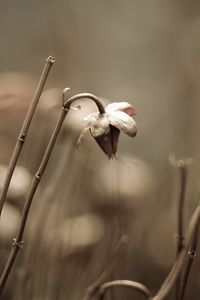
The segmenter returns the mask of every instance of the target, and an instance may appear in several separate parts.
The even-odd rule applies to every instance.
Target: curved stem
[[[22,149],[28,131],[34,114],[40,97],[44,87],[46,81],[50,70],[55,60],[52,56],[49,56],[46,60],[46,61],[42,74],[35,92],[31,103],[27,113],[16,143],[12,156],[9,163],[7,172],[3,185],[0,197],[0,217],[3,207],[7,194],[10,184],[11,179],[15,168]]]
[[[8,277],[13,265],[16,258],[17,254],[21,247],[25,227],[32,201],[43,174],[45,170],[51,154],[55,143],[65,118],[68,111],[67,112],[64,108],[56,125],[47,147],[44,155],[40,165],[36,173],[34,178],[29,192],[26,199],[22,214],[21,221],[19,229],[17,236],[18,237],[14,240],[12,249],[9,257],[3,272],[0,279],[0,296],[2,293]]]
[[[71,97],[67,100],[65,101],[64,106],[65,108],[69,110],[72,103],[77,100],[83,98],[88,98],[94,101],[96,104],[99,110],[100,115],[101,114],[104,114],[105,112],[104,106],[102,104],[99,98],[98,99],[95,95],[88,93],[80,93],[78,94],[77,94]],[[63,95],[65,95],[65,89],[63,92]]]
[[[105,283],[101,286],[99,290],[100,295],[100,299],[102,300],[104,297],[106,290],[110,289],[111,288],[116,286],[127,287],[135,290],[139,292],[147,299],[149,300],[152,299],[151,296],[150,292],[143,284],[136,282],[128,280],[116,280]]]
[[[147,299],[152,300],[164,300],[176,282],[178,277],[183,270],[184,269],[185,280],[182,282],[181,291],[181,295],[183,295],[189,274],[191,263],[195,255],[194,251],[196,250],[198,236],[199,232],[200,220],[200,206],[198,206],[195,211],[192,217],[186,237],[186,241],[185,245],[180,252],[170,272],[155,296],[151,297],[149,290],[143,285],[137,282],[126,280],[117,280],[105,283],[99,289],[99,300],[101,300],[104,298],[106,290],[112,287],[117,286],[124,286],[136,289],[137,290],[144,295]],[[187,264],[186,259],[189,256],[191,260],[189,264]]]
[[[0,296],[2,293],[8,278],[10,272],[13,266],[17,255],[20,248],[22,248],[22,241],[25,228],[28,216],[33,199],[37,189],[47,165],[54,147],[55,143],[60,131],[66,116],[69,111],[71,103],[76,100],[80,98],[90,98],[96,102],[99,109],[103,114],[104,108],[100,101],[96,96],[86,93],[82,94],[78,94],[70,98],[65,102],[59,119],[58,120],[54,130],[50,139],[43,157],[39,167],[36,173],[34,178],[29,192],[26,199],[23,210],[19,230],[17,236],[13,242],[12,249],[9,256],[5,267],[0,279]],[[64,98],[64,92],[63,95]]]

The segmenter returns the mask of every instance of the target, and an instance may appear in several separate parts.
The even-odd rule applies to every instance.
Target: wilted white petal
[[[97,137],[108,133],[110,129],[109,122],[109,121],[106,115],[101,115],[99,114],[95,117],[90,118],[90,121],[88,125],[89,125],[91,133],[94,137]]]
[[[115,111],[120,111],[124,112],[130,116],[134,115],[136,114],[135,110],[133,106],[127,102],[116,102],[114,103],[108,104],[105,110],[106,110],[107,113],[111,113]]]
[[[126,134],[132,137],[133,137],[136,135],[137,131],[136,123],[129,115],[124,112],[120,111],[111,112],[113,113],[109,112],[108,117],[110,124],[119,129],[120,130],[124,131]]]
[[[135,115],[135,109],[129,103],[125,102],[121,102],[117,103],[113,103],[108,105],[105,110],[106,111],[103,115],[98,112],[90,114],[83,120],[87,120],[87,126],[85,130],[81,134],[79,138],[77,143],[80,148],[81,141],[84,136],[85,132],[88,128],[91,134],[95,139],[98,144],[103,151],[108,155],[109,159],[116,155],[118,140],[120,130],[124,131],[128,136],[134,137],[137,132],[136,124],[134,120],[130,116]]]

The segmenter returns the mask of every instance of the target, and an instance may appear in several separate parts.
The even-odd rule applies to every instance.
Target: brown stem
[[[70,109],[71,104],[75,101],[82,98],[88,98],[94,101],[96,104],[99,110],[100,115],[101,114],[104,114],[105,112],[104,106],[102,104],[99,98],[98,99],[95,95],[88,93],[81,93],[76,95],[75,95],[71,97],[67,100],[65,101],[64,106],[66,109]],[[63,91],[64,93],[65,95],[65,90]]]
[[[187,167],[185,166],[181,167],[180,167],[181,185],[180,195],[178,205],[177,217],[178,221],[177,226],[177,256],[183,247],[184,235],[184,212],[185,196],[187,177]]]
[[[33,180],[32,185],[26,199],[22,214],[21,221],[19,229],[16,240],[13,244],[13,248],[12,249],[4,270],[0,279],[0,294],[1,296],[3,290],[9,274],[11,270],[18,252],[20,248],[20,245],[22,242],[24,231],[28,215],[32,202],[34,196],[38,186],[46,167],[53,149],[54,145],[59,133],[63,123],[66,115],[68,111],[64,109],[63,109],[60,117],[57,123],[53,133],[51,137],[40,165],[37,171]]]
[[[0,197],[0,217],[3,207],[4,203],[6,199],[7,194],[11,179],[16,165],[22,149],[27,134],[34,114],[40,97],[44,87],[46,81],[50,70],[55,60],[52,56],[49,56],[46,60],[46,62],[41,76],[37,87],[32,100],[24,121],[19,135],[12,155],[9,163],[7,172],[3,185]]]
[[[181,183],[180,195],[178,203],[177,216],[177,256],[181,251],[183,247],[184,243],[184,220],[185,196],[187,177],[187,165],[185,164],[186,165],[182,165],[179,167]],[[176,290],[176,298],[177,300],[181,299],[180,296],[181,276],[177,279]]]
[[[194,234],[194,238],[193,238],[189,249],[187,258],[184,269],[182,273],[181,281],[180,292],[180,300],[182,300],[184,297],[184,295],[186,288],[189,276],[192,265],[193,262],[196,255],[196,251],[198,239],[198,228],[196,228],[197,232],[195,233]]]
[[[99,299],[103,300],[106,290],[108,290],[110,288],[118,286],[125,287],[127,287],[133,289],[137,291],[147,299],[150,300],[152,299],[151,296],[150,292],[143,284],[136,282],[128,280],[116,280],[105,283],[101,286],[99,290],[100,295]]]
[[[0,295],[1,295],[5,286],[7,279],[15,261],[18,252],[22,245],[22,241],[25,227],[32,202],[37,189],[43,174],[45,170],[52,152],[57,138],[61,129],[63,123],[67,114],[69,111],[71,103],[76,100],[80,98],[90,98],[96,102],[98,107],[103,106],[96,96],[86,93],[78,94],[70,98],[64,103],[70,103],[63,106],[62,111],[54,130],[50,139],[43,157],[39,167],[36,173],[34,178],[29,192],[26,199],[23,210],[20,224],[18,233],[16,239],[14,239],[13,246],[8,259],[5,267],[0,279]],[[64,89],[63,93],[63,97],[65,96]]]
[[[187,272],[187,276],[189,275],[189,270],[185,264],[186,259],[188,255],[191,256],[192,261],[195,255],[195,251],[191,253],[191,249],[196,249],[200,223],[200,206],[198,206],[195,211],[192,217],[186,237],[185,241],[185,245],[180,252],[170,272],[155,296],[151,297],[149,290],[143,285],[137,282],[130,281],[126,280],[117,280],[106,283],[102,285],[99,289],[99,295],[98,300],[103,300],[105,293],[107,289],[116,286],[127,286],[135,289],[139,291],[149,300],[161,300],[165,299],[177,281],[178,277],[185,267],[185,269]],[[182,286],[183,289],[186,286]],[[186,279],[187,282],[187,277]]]
[[[152,299],[153,300],[163,300],[168,294],[171,289],[174,285],[177,280],[178,277],[184,268],[185,266],[185,262],[189,253],[188,252],[189,247],[194,244],[195,240],[196,242],[198,238],[199,227],[200,223],[200,206],[198,206],[195,211],[192,217],[186,237],[185,241],[185,245],[180,252],[172,269],[157,293]]]

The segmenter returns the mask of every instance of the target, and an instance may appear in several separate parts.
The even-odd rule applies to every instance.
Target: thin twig
[[[185,245],[182,249],[177,258],[170,272],[163,283],[161,287],[158,291],[155,296],[151,297],[149,290],[143,285],[137,282],[124,280],[117,280],[105,283],[101,286],[99,288],[98,300],[103,300],[105,293],[107,289],[115,286],[127,286],[136,290],[143,294],[147,299],[152,300],[164,300],[169,293],[176,282],[178,277],[182,271],[185,266],[185,261],[188,255],[191,255],[191,250],[194,245],[196,250],[196,245],[198,237],[200,222],[200,206],[198,206],[195,211],[192,217],[186,237],[185,241],[186,241]],[[187,268],[187,275],[189,275],[189,271]],[[193,258],[196,253],[192,253]],[[188,253],[188,249],[190,249],[189,251]]]
[[[127,238],[126,236],[122,236],[112,256],[109,260],[109,262],[107,268],[100,274],[98,278],[92,285],[88,287],[85,296],[82,298],[85,300],[89,300],[97,291],[101,285],[105,282],[115,266],[118,258],[121,253],[123,247],[127,242]]]
[[[1,295],[9,274],[11,270],[18,252],[21,247],[18,246],[22,244],[23,235],[27,219],[31,204],[36,191],[45,169],[48,162],[54,146],[55,142],[60,130],[65,118],[67,111],[63,109],[60,117],[57,123],[46,150],[41,163],[38,170],[35,175],[31,188],[26,199],[22,214],[20,226],[19,231],[16,238],[14,243],[9,257],[2,275],[0,279],[0,295]]]
[[[188,252],[190,245],[193,245],[194,241],[197,241],[198,237],[199,228],[200,222],[200,206],[198,206],[195,211],[192,217],[186,237],[185,241],[185,245],[182,249],[178,256],[172,269],[157,293],[152,299],[153,300],[163,300],[168,294],[176,282],[178,277],[182,271],[185,266],[185,262],[187,257],[189,253]]]
[[[181,281],[180,292],[180,300],[182,300],[184,297],[184,295],[186,288],[189,276],[192,265],[193,262],[196,255],[196,251],[198,239],[198,228],[196,228],[197,232],[195,234],[194,232],[194,237],[191,242],[190,248],[189,249],[187,258],[184,269],[182,273]]]
[[[137,291],[147,299],[149,300],[153,299],[151,297],[150,291],[147,288],[147,287],[140,283],[134,281],[126,280],[115,280],[106,283],[102,285],[101,286],[99,290],[100,295],[99,300],[103,300],[106,290],[108,290],[110,288],[118,286],[125,287],[127,287],[133,289]]]
[[[101,102],[95,95],[88,93],[80,93],[78,94],[77,94],[71,97],[67,100],[65,101],[64,106],[66,109],[70,109],[72,103],[77,100],[83,98],[89,98],[95,102],[99,110],[100,115],[105,113],[105,111],[104,107]],[[66,88],[63,92],[65,96],[65,90],[69,90],[67,89]]]
[[[179,201],[178,200],[177,219],[177,256],[178,256],[182,249],[184,244],[184,220],[185,196],[187,177],[187,165],[185,164],[183,164],[179,166],[180,176],[181,185]],[[180,296],[181,276],[180,274],[180,276],[177,280],[176,287],[176,299],[178,300],[180,299],[181,300]]]
[[[45,170],[49,160],[54,147],[55,143],[60,131],[66,116],[70,109],[70,106],[75,100],[83,98],[88,98],[94,101],[97,105],[99,109],[100,113],[103,113],[104,108],[99,99],[95,96],[91,94],[87,93],[82,93],[74,96],[70,98],[64,103],[61,114],[58,120],[54,130],[50,139],[43,157],[39,167],[36,173],[34,178],[29,192],[26,199],[23,210],[21,220],[17,237],[13,240],[12,249],[9,256],[3,272],[0,279],[0,296],[2,293],[8,278],[10,272],[12,268],[19,250],[22,248],[23,241],[22,241],[26,223],[31,205],[35,194],[37,189]],[[63,92],[63,98],[65,98],[65,94],[66,88]]]
[[[0,217],[3,207],[4,203],[6,199],[7,194],[11,179],[16,165],[22,149],[24,143],[34,114],[40,97],[44,87],[46,81],[50,70],[55,60],[52,56],[49,56],[46,60],[46,62],[41,76],[37,87],[32,100],[24,121],[13,152],[9,163],[7,172],[3,185],[0,198]]]

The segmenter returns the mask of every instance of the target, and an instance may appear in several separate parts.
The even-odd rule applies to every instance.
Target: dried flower
[[[176,168],[185,168],[192,164],[194,161],[194,159],[190,157],[188,158],[183,158],[177,159],[173,153],[170,153],[169,156],[169,161],[172,166]]]
[[[136,123],[131,116],[135,115],[135,109],[129,103],[125,102],[121,102],[117,103],[112,103],[108,105],[105,109],[105,114],[100,114],[99,112],[93,113],[89,115],[84,119],[88,121],[87,127],[85,127],[80,136],[77,143],[79,147],[86,132],[90,130],[91,135],[93,136],[100,147],[110,159],[116,154],[120,129],[128,135],[132,137],[136,136],[137,130]]]

